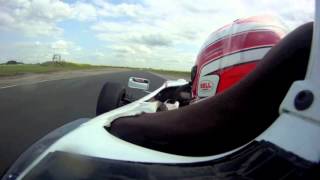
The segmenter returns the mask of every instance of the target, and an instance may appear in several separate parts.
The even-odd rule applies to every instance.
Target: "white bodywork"
[[[192,157],[182,156],[160,152],[135,145],[122,140],[112,135],[105,130],[103,126],[109,126],[112,121],[119,117],[134,115],[144,112],[152,113],[157,111],[158,102],[145,102],[152,98],[164,88],[183,85],[188,83],[183,80],[176,81],[168,81],[157,90],[142,98],[132,103],[101,115],[83,124],[78,128],[57,141],[36,159],[17,179],[23,178],[35,165],[49,153],[57,150],[104,158],[129,161],[142,162],[165,163],[181,163],[207,161],[223,157],[240,149],[246,145],[225,153],[213,156],[199,157]],[[320,59],[316,59],[320,56],[320,23],[320,13],[319,11],[320,1],[316,1],[316,15],[311,58],[307,76],[305,81],[294,83],[282,104],[280,108],[280,116],[265,132],[255,139],[258,141],[264,140],[275,144],[286,150],[291,152],[309,161],[316,162],[320,162],[320,145],[319,141],[320,133],[320,79]],[[293,103],[296,93],[303,89],[309,89],[314,95],[314,101],[310,108],[304,111],[298,111],[293,107]]]
[[[320,133],[320,1],[315,1],[316,8],[311,52],[306,77],[304,81],[297,81],[293,83],[281,105],[280,106],[280,116],[262,135],[257,138],[258,141],[263,139],[273,143],[309,161],[319,163],[320,161],[320,145],[319,141]],[[308,90],[313,93],[314,98],[310,107],[304,110],[297,110],[294,106],[294,101],[297,94],[304,90]]]
[[[158,102],[147,102],[165,88],[184,85],[188,83],[186,80],[181,79],[176,81],[167,81],[158,89],[144,97],[134,102],[116,109],[107,113],[103,114],[92,119],[88,122],[83,124],[75,130],[70,132],[57,141],[44,152],[25,170],[21,174],[18,179],[22,178],[50,152],[58,151],[62,151],[109,159],[142,162],[165,163],[186,163],[207,161],[220,158],[232,153],[241,148],[241,147],[226,153],[212,156],[200,157],[194,157],[182,156],[160,152],[158,151],[149,149],[129,143],[114,136],[104,129],[105,126],[109,126],[114,119],[125,116],[130,116],[142,113],[142,112],[151,113],[156,112],[158,106]]]

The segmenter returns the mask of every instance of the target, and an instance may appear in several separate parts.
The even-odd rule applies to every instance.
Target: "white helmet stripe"
[[[208,39],[201,48],[201,50],[202,50],[211,44],[217,41],[218,40],[231,36],[242,33],[244,33],[256,31],[273,31],[276,29],[282,30],[282,31],[286,32],[286,30],[279,25],[280,26],[272,25],[267,25],[255,23],[246,23],[242,24],[234,24],[231,26],[222,30],[215,32],[210,35]]]
[[[222,69],[228,67],[238,64],[242,63],[246,63],[258,60],[261,60],[265,55],[271,48],[272,47],[264,47],[262,48],[252,49],[235,53],[225,56],[210,62],[209,63],[204,65],[200,70],[200,77],[204,76],[208,74],[218,70],[218,69]]]

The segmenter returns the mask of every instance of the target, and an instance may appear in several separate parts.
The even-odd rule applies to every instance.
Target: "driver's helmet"
[[[192,96],[194,100],[214,95],[223,91],[235,84],[255,68],[257,64],[271,48],[281,40],[286,34],[288,32],[286,27],[279,21],[276,18],[268,16],[257,16],[244,19],[239,19],[230,24],[226,25],[212,33],[202,47],[198,55],[195,66],[192,69],[191,77],[192,85]]]

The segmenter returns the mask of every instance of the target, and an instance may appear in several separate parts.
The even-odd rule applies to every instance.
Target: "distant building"
[[[59,54],[54,54],[52,58],[52,61],[55,62],[60,62],[61,60],[61,55]]]

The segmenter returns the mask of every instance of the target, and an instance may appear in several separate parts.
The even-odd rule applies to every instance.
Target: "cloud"
[[[151,34],[147,35],[143,35],[136,37],[134,37],[130,40],[135,43],[142,44],[152,47],[159,46],[170,46],[172,43],[171,39],[168,39],[170,38],[163,35],[159,34]]]
[[[178,69],[189,70],[195,61],[198,51],[209,34],[218,28],[237,19],[260,14],[272,14],[279,18],[291,29],[313,19],[314,1],[310,0],[261,0],[257,1],[247,0],[233,0],[223,1],[201,0],[197,1],[191,0],[178,1],[164,0],[121,1],[116,4],[110,1],[100,0],[87,1],[83,0],[71,2],[56,0],[14,0],[8,1],[0,0],[0,31],[14,33],[35,39],[32,43],[20,44],[18,51],[21,56],[24,54],[32,60],[32,53],[41,54],[37,56],[49,57],[54,53],[61,53],[64,57],[88,63],[126,66],[149,67],[167,69]],[[84,32],[91,38],[72,42],[67,35],[72,33],[63,33],[69,30],[59,26],[59,22],[69,22],[69,20],[82,24],[70,30]],[[3,50],[12,46],[6,47],[0,43],[0,52],[8,57],[14,56],[14,51],[10,54]],[[85,48],[80,47],[76,42],[82,42]],[[45,38],[54,42],[43,42]]]
[[[291,0],[279,1],[273,0],[271,1],[267,0],[255,1],[251,1],[245,0],[247,1],[243,1],[243,14],[247,15],[262,14],[271,14],[276,16],[280,19],[291,29],[293,29],[298,26],[304,23],[309,21],[313,21],[314,11],[314,0]],[[245,11],[248,9],[250,11]]]
[[[72,6],[72,17],[80,21],[91,21],[96,19],[97,15],[96,9],[95,6],[94,6],[90,4],[81,2],[78,2],[73,5]]]
[[[142,55],[149,54],[153,51],[151,49],[143,45],[138,45],[124,46],[118,45],[120,46],[112,46],[112,50],[114,50],[120,56],[127,56],[129,57],[133,55]]]
[[[62,40],[59,40],[54,42],[51,44],[51,47],[54,49],[68,49],[71,45],[72,43]]]
[[[63,40],[59,40],[51,43],[51,48],[52,48],[54,53],[58,53],[61,54],[66,55],[70,54],[69,50],[73,47],[73,43],[71,42],[70,42]]]
[[[53,54],[60,54],[64,60],[74,60],[75,57],[79,58],[83,56],[88,52],[83,52],[83,48],[77,45],[73,42],[61,39],[56,41],[51,42],[39,41],[33,41],[17,42],[7,45],[0,45],[0,51],[2,56],[1,59],[3,61],[10,59],[16,59],[23,62],[28,63],[36,63],[48,61],[52,60]]]
[[[0,23],[1,27],[5,27],[5,25],[10,24],[16,23],[15,22],[15,20],[10,14],[3,12],[0,11]]]
[[[96,10],[94,6],[90,4],[81,2],[77,2],[73,4],[69,4],[65,2],[58,0],[14,0],[8,1],[0,0],[0,30],[13,31],[24,34],[24,35],[33,37],[42,36],[61,36],[63,32],[62,28],[58,27],[57,23],[65,20],[72,19],[80,21],[90,21],[94,20],[97,16]]]
[[[135,3],[131,3],[112,4],[106,1],[96,0],[95,3],[98,14],[102,17],[90,29],[95,32],[97,39],[104,41],[110,45],[110,50],[117,53],[113,53],[124,62],[128,60],[133,61],[144,59],[149,65],[164,68],[178,68],[182,67],[186,69],[190,68],[193,64],[196,56],[202,44],[210,33],[220,27],[237,19],[248,17],[253,15],[268,14],[274,15],[280,19],[292,29],[305,22],[312,20],[313,12],[313,6],[312,1],[307,0],[302,2],[297,0],[293,1],[289,0],[282,1],[270,0],[255,1],[247,0],[240,1],[236,0],[224,1],[201,0],[196,3],[192,0],[177,1],[165,0],[146,0],[139,4]],[[146,47],[151,53],[139,52],[136,47]],[[140,63],[141,67],[146,65]],[[120,17],[121,21],[116,20]]]
[[[19,32],[28,36],[49,35],[61,35],[64,30],[56,26],[56,22],[60,21],[66,18],[70,15],[71,11],[70,7],[66,4],[60,1],[56,0],[36,0],[32,1],[24,0],[15,0],[11,1],[0,1],[0,12],[1,28],[2,30],[13,31]]]
[[[100,0],[93,0],[94,4],[98,7],[98,11],[97,11],[100,16],[107,17],[120,17],[118,16],[125,17],[137,17],[143,15],[145,15],[145,8],[140,4],[131,4],[125,3],[117,4],[113,4],[106,1]]]
[[[149,48],[164,46],[170,46],[174,43],[172,40],[171,34],[167,32],[162,31],[153,26],[140,23],[127,22],[127,23],[100,22],[99,22],[92,26],[92,30],[96,32],[96,36],[99,40],[110,42],[115,44],[113,45],[126,44],[131,45],[133,44],[138,45],[138,44],[146,46]]]

